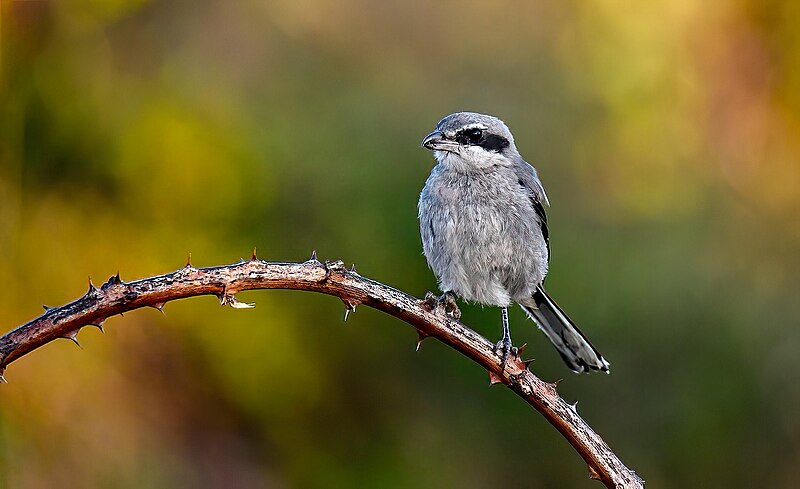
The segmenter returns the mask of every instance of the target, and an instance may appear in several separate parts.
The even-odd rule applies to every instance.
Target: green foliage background
[[[511,314],[515,342],[528,342],[536,373],[549,380],[564,378],[560,390],[651,487],[795,487],[800,473],[800,380],[797,367],[800,349],[800,3],[788,1],[522,2],[119,0],[67,0],[0,3],[0,283],[0,317],[4,332],[83,293],[87,274],[99,282],[119,271],[125,280],[176,270],[190,251],[197,266],[234,262],[257,245],[262,259],[305,260],[315,248],[322,258],[355,262],[360,273],[421,296],[436,284],[421,254],[414,206],[433,160],[418,142],[444,114],[463,109],[495,113],[511,125],[523,155],[538,167],[549,193],[553,259],[547,287],[612,362],[613,375],[574,376],[519,309]],[[214,297],[168,304],[166,318],[151,309],[108,320],[104,336],[92,328],[80,333],[84,350],[59,340],[12,364],[0,392],[0,488],[349,487],[592,487],[581,459],[536,413],[501,387],[489,388],[485,372],[432,340],[416,353],[414,329],[364,307],[343,326],[341,302],[327,296],[277,291],[242,294],[259,305],[253,312],[222,309]],[[499,311],[465,305],[463,320],[491,338],[499,337]]]

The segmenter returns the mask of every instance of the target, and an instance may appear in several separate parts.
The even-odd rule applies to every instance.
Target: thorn
[[[49,312],[50,310],[55,309],[55,308],[47,306],[48,305],[42,305],[42,306],[45,311],[45,312]]]
[[[422,341],[426,339],[426,338],[430,336],[424,332],[420,330],[417,330],[418,336],[418,340],[416,346],[416,350],[414,351],[419,351],[421,346]]]
[[[524,344],[517,348],[516,357],[518,359],[520,359],[521,356],[528,345],[529,344],[525,343]]]
[[[220,297],[220,301],[223,306],[227,305],[235,309],[249,309],[255,307],[255,303],[245,303],[238,300],[234,295],[230,294],[223,293]]]
[[[101,321],[96,324],[91,324],[89,325],[97,327],[100,331],[101,333],[105,333],[103,326],[103,321]]]
[[[589,472],[589,478],[592,479],[597,480],[601,480],[600,476],[592,466],[588,466]]]
[[[354,262],[349,270],[349,272],[350,272],[354,274],[358,275],[358,271],[357,273],[356,269]]]
[[[4,373],[0,373],[0,383],[8,383],[6,379],[3,374]]]
[[[354,299],[347,298],[349,299],[342,299],[345,305],[344,320],[346,322],[350,313],[355,313],[356,309],[360,302]]]
[[[161,302],[150,305],[149,306],[157,310],[163,314],[164,315],[166,315],[163,309],[165,302]]]
[[[88,278],[88,289],[86,294],[84,295],[91,297],[95,296],[98,292],[98,290],[94,285],[92,281],[90,275]]]
[[[574,403],[570,404],[568,403],[572,410],[577,414],[577,407],[578,403],[577,399]]]
[[[241,302],[237,300],[234,298],[233,302],[229,305],[233,308],[238,309],[248,309],[253,308],[255,307],[255,303],[247,303]]]
[[[563,377],[562,379],[558,379],[551,384],[555,387],[556,389],[563,380]]]
[[[250,261],[256,261],[258,260],[257,255],[257,250],[255,246],[254,246],[252,254]]]
[[[109,288],[115,286],[123,284],[120,278],[119,271],[118,271],[115,276],[111,276],[101,287],[100,290],[105,290]]]
[[[190,251],[188,254],[186,263],[184,268],[192,268],[192,262],[191,264],[192,255]]]
[[[494,385],[499,383],[503,383],[503,381],[501,377],[492,371],[488,371],[489,375],[489,377],[490,385]]]
[[[75,330],[67,334],[62,338],[70,340],[76,344],[79,348],[83,349],[83,348],[77,339],[78,330]]]
[[[308,262],[312,262],[319,263],[319,261],[317,257],[317,253],[316,250],[313,250],[311,256],[308,261]]]
[[[531,359],[525,360],[523,360],[523,363],[525,367],[525,369],[528,369],[531,364],[536,360],[532,358]]]

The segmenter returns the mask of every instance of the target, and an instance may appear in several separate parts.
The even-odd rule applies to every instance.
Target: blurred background
[[[191,251],[196,267],[233,263],[257,246],[261,258],[279,261],[306,260],[315,248],[321,258],[355,263],[360,273],[420,296],[437,285],[422,256],[416,217],[416,201],[433,160],[418,144],[443,115],[459,109],[497,114],[511,126],[523,156],[536,165],[549,193],[552,260],[548,288],[612,363],[612,375],[574,376],[519,308],[512,311],[512,335],[536,360],[532,370],[546,380],[564,379],[559,390],[651,487],[795,487],[800,476],[800,310],[800,3],[788,1],[523,2],[122,0],[3,1],[0,5],[0,268],[2,333],[84,293],[87,274],[100,283],[118,271],[127,281],[178,269]],[[0,392],[0,488],[242,488],[599,487],[570,445],[533,410],[501,386],[489,387],[485,371],[432,340],[416,352],[414,328],[363,307],[343,325],[341,300],[311,293],[266,291],[240,294],[258,306],[249,312],[222,308],[213,296],[167,304],[165,313],[145,309],[106,321],[106,335],[90,327],[80,333],[83,351],[68,341],[54,342],[10,365]],[[494,341],[500,336],[499,310],[464,305],[464,321]]]

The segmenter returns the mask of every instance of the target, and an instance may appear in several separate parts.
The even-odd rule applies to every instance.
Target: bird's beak
[[[443,133],[438,130],[434,130],[423,139],[421,143],[422,147],[431,150],[445,150],[448,145],[448,142],[445,138]]]

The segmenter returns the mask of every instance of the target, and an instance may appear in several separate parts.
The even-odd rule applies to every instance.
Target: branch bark
[[[624,465],[609,447],[577,413],[575,406],[568,403],[557,394],[556,384],[543,381],[528,370],[528,363],[518,358],[510,358],[504,371],[491,342],[468,327],[445,314],[441,308],[431,309],[428,303],[388,286],[361,276],[353,269],[347,270],[341,261],[320,263],[315,256],[303,263],[277,263],[258,260],[254,254],[250,261],[220,267],[194,268],[190,264],[172,273],[123,283],[117,274],[99,288],[90,283],[86,295],[59,308],[48,308],[44,314],[0,337],[0,381],[6,382],[3,374],[7,365],[29,352],[57,338],[66,338],[76,342],[78,331],[87,324],[101,327],[106,318],[135,309],[149,306],[160,310],[167,301],[202,295],[217,295],[222,304],[237,308],[253,307],[237,300],[235,294],[241,290],[264,289],[292,289],[318,292],[339,297],[349,312],[363,304],[385,312],[408,323],[417,329],[421,341],[427,337],[435,337],[488,370],[491,382],[504,384],[542,414],[569,442],[588,464],[590,477],[601,480],[607,487],[624,488],[644,488],[644,481]]]

